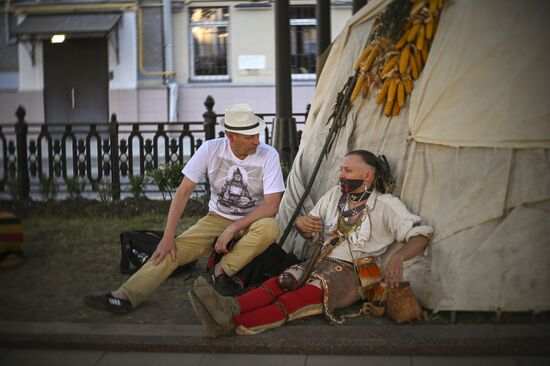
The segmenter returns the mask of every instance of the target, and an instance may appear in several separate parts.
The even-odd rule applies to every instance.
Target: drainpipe
[[[175,80],[174,75],[173,48],[172,13],[171,0],[163,0],[163,30],[164,48],[165,70],[167,74],[165,78],[165,84],[167,85],[168,99],[168,122],[177,122],[178,118],[177,114],[178,98],[178,86]]]
[[[10,34],[10,25],[9,21],[10,21],[9,17],[10,7],[11,0],[6,0],[4,9],[4,13],[5,35],[5,45],[9,44]]]

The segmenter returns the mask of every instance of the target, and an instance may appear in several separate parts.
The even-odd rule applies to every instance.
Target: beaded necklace
[[[357,202],[368,199],[369,196],[372,191],[366,190],[360,193],[349,193],[348,195],[350,200],[354,202]],[[367,193],[366,197],[363,196]]]
[[[366,190],[360,194],[358,192],[352,199],[351,194],[346,195],[342,194],[337,205],[339,214],[340,214],[339,220],[339,224],[344,226],[348,226],[348,232],[350,228],[355,226],[354,224],[360,221],[363,215],[357,215],[362,212],[367,208],[366,202],[356,207],[345,210],[346,203],[348,202],[348,198],[350,201],[357,202],[366,201],[370,195],[371,191]]]

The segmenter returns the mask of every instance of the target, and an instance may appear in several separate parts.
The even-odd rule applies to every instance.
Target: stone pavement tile
[[[204,354],[196,353],[171,353],[149,352],[107,352],[95,366],[118,366],[122,365],[143,366],[183,366],[198,366]]]
[[[304,366],[306,358],[306,355],[270,354],[205,354],[204,357],[200,363],[200,366],[214,366],[227,365],[250,366],[255,366],[259,365],[264,366],[278,365],[293,366]]]
[[[458,324],[451,327],[434,325],[423,325],[419,324],[408,328],[409,334],[405,333],[407,330],[405,325],[402,325],[403,335],[407,337],[402,340],[394,336],[392,340],[395,348],[403,343],[405,339],[416,341],[411,349],[409,354],[423,355],[450,355],[461,356],[480,355],[497,356],[499,351],[499,346],[495,330],[492,325],[478,325]]]
[[[550,344],[550,324],[509,324],[505,325],[498,325],[494,326],[498,339],[499,346],[501,354],[517,356],[550,356],[550,347],[547,346]]]
[[[518,366],[546,366],[550,365],[550,357],[544,357],[540,356],[542,357],[517,357],[515,358],[517,362]]]
[[[19,349],[11,349],[0,361],[0,366],[31,366],[35,365],[40,366],[71,366],[75,365],[84,366],[93,366],[100,359],[104,352],[100,351],[87,351],[65,350],[51,350]]]
[[[412,366],[516,366],[516,363],[513,357],[497,357],[483,356],[449,357],[436,357],[412,356]]]
[[[312,355],[307,357],[306,366],[331,366],[339,364],[343,366],[411,366],[411,356],[349,356],[327,355]]]

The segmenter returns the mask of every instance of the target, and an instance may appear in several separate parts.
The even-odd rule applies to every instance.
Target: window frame
[[[317,32],[317,18],[291,18],[290,21],[290,27],[297,26],[314,26]],[[316,79],[316,73],[295,73],[291,72],[291,79],[294,81],[308,81]],[[291,54],[292,57],[292,51]],[[301,5],[296,5],[299,6]]]
[[[189,53],[189,82],[226,81],[231,81],[231,52],[229,38],[226,43],[226,55],[227,75],[195,75],[195,52],[193,32],[193,27],[226,27],[228,36],[230,35],[230,11],[231,7],[227,6],[194,6],[188,8],[188,31]],[[229,20],[215,21],[206,21],[192,22],[191,19],[192,11],[195,9],[223,9],[223,8],[227,9],[227,13],[229,16]]]

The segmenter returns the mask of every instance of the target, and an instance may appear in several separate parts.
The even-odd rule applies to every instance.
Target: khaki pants
[[[209,213],[186,231],[176,238],[177,259],[173,262],[169,253],[156,267],[150,260],[134,274],[122,285],[121,289],[134,307],[138,305],[178,267],[196,260],[211,253],[214,239],[220,235],[233,221],[225,218],[213,212]],[[263,218],[256,221],[236,235],[238,241],[232,251],[223,256],[221,263],[222,268],[228,276],[232,276],[245,266],[253,259],[264,251],[277,237],[279,233],[278,222],[273,218]]]

